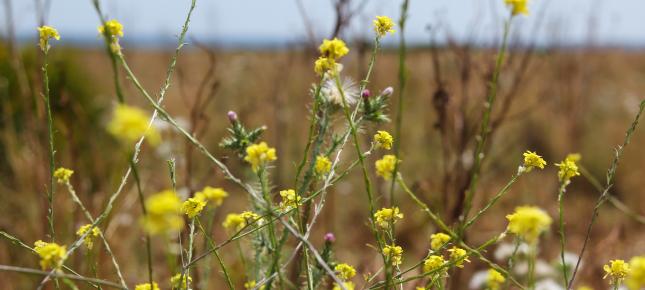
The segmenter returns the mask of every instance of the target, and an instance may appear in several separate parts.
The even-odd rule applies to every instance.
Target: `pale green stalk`
[[[399,68],[398,75],[399,87],[398,109],[396,118],[394,150],[394,154],[399,161],[400,157],[400,149],[403,114],[403,99],[406,86],[407,83],[406,60],[407,49],[405,39],[405,26],[408,15],[407,13],[409,4],[409,0],[403,0],[401,7],[401,12],[398,31],[399,37]],[[390,186],[389,197],[390,205],[394,205],[394,191],[395,179],[392,179]],[[399,165],[397,162],[394,167],[393,176],[397,175]]]
[[[498,200],[510,190],[510,188],[517,180],[523,173],[525,171],[519,171],[513,175],[509,182],[500,190],[496,194],[478,213],[464,224],[463,229],[464,230],[468,229],[472,224],[476,221],[489,209],[494,205],[495,205]]]
[[[104,280],[92,278],[85,277],[78,275],[74,275],[64,274],[57,272],[51,273],[48,271],[43,271],[35,269],[4,265],[0,265],[0,271],[5,271],[36,275],[74,280],[86,282],[91,285],[95,284],[100,285],[111,287],[117,289],[127,289],[118,284]]]
[[[529,244],[528,255],[528,268],[527,289],[531,290],[535,288],[535,267],[537,256],[537,242],[532,242],[534,243]]]
[[[121,272],[120,267],[116,259],[116,257],[113,253],[109,244],[102,231],[99,231],[99,235],[103,243],[106,250],[111,258],[112,263],[115,268],[118,277],[123,288],[128,288],[124,278]],[[76,193],[72,185],[68,180],[65,183],[73,201],[77,204],[88,220],[93,223],[94,220],[91,214],[84,205]]]
[[[55,161],[54,157],[55,153],[54,145],[53,120],[51,109],[49,81],[48,74],[48,52],[49,48],[45,47],[43,50],[43,62],[42,69],[43,87],[44,91],[42,96],[45,104],[47,119],[49,151],[49,188],[47,198],[48,196],[48,220],[51,240],[55,242],[54,219],[54,214],[53,201],[55,188],[53,175],[55,168]]]
[[[145,203],[145,200],[141,186],[137,168],[135,163],[130,158],[130,165],[135,183],[142,212],[144,219],[147,218],[148,215]],[[153,270],[152,253],[151,238],[149,233],[146,233],[145,238],[146,247],[147,263],[148,276],[150,285],[154,284],[153,283]]]
[[[642,100],[639,106],[639,110],[627,131],[622,145],[615,150],[615,154],[610,167],[608,170],[606,178],[606,185],[601,195],[598,199],[592,213],[591,219],[587,229],[585,240],[578,256],[578,260],[575,267],[571,278],[569,282],[569,286],[567,290],[570,290],[575,278],[590,238],[592,228],[598,215],[599,209],[606,200],[609,195],[609,190],[612,188],[616,171],[625,147],[630,143],[632,135],[637,127],[641,116],[645,108],[645,100]]]
[[[197,224],[200,230],[206,239],[208,243],[209,248],[213,249],[213,252],[216,257],[221,268],[229,288],[234,290],[235,288],[230,277],[229,272],[218,252],[216,248],[216,246],[213,241],[207,233],[207,232],[203,227],[199,219],[196,219]],[[185,271],[187,271],[190,269],[186,266]]]
[[[569,184],[569,180],[564,180],[559,188],[558,197],[558,201],[559,207],[558,211],[559,215],[559,227],[560,243],[561,249],[560,253],[562,268],[562,272],[565,284],[565,288],[568,288],[568,278],[567,269],[565,261],[565,247],[566,243],[565,236],[564,219],[563,215],[564,211],[563,204],[563,197],[566,190],[566,186]]]
[[[474,164],[471,170],[471,175],[468,189],[465,194],[464,206],[460,220],[467,220],[469,212],[472,206],[472,202],[476,190],[480,172],[482,160],[484,157],[484,147],[490,131],[489,125],[492,111],[496,99],[498,88],[498,81],[508,43],[508,39],[512,17],[505,22],[502,44],[498,54],[489,91],[487,100],[484,105],[484,110],[481,122],[480,130],[476,138],[477,142],[474,154]],[[463,229],[460,229],[459,234],[460,238],[463,233]]]

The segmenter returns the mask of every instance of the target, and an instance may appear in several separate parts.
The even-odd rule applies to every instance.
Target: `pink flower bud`
[[[325,243],[326,242],[332,243],[335,242],[335,236],[334,234],[330,232],[331,233],[326,233],[324,236]]]
[[[232,123],[236,123],[238,119],[237,113],[233,111],[228,111],[227,116],[230,122]]]
[[[371,95],[369,90],[368,89],[364,89],[361,94],[361,97],[365,99],[368,99],[370,96]]]
[[[384,96],[389,96],[393,94],[394,90],[392,87],[388,87],[384,89],[381,94]]]

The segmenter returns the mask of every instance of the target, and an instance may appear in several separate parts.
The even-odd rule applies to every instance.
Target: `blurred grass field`
[[[581,153],[583,167],[603,184],[606,169],[645,92],[645,52],[614,49],[592,49],[534,50],[529,62],[523,62],[524,49],[512,49],[501,79],[500,103],[512,98],[505,118],[491,141],[474,207],[479,209],[515,172],[525,149],[537,151],[552,165],[571,152]],[[276,147],[279,156],[271,177],[276,185],[291,184],[307,135],[311,85],[317,80],[312,71],[313,52],[300,49],[277,51],[229,51],[193,46],[183,51],[164,107],[237,174],[250,174],[236,157],[218,146],[228,125],[226,112],[233,109],[248,127],[267,126],[266,141]],[[73,184],[92,213],[99,212],[127,169],[127,160],[105,128],[115,102],[109,59],[103,51],[68,47],[54,50],[50,60],[58,164],[76,170]],[[47,233],[46,211],[47,155],[44,111],[38,95],[37,57],[26,54],[26,81],[35,92],[26,92],[32,98],[19,98],[18,77],[10,70],[10,53],[5,45],[0,48],[0,89],[2,120],[0,127],[0,227],[30,244]],[[464,155],[450,161],[444,158],[435,105],[438,86],[431,48],[412,48],[407,57],[409,81],[404,97],[401,170],[425,202],[444,216],[450,215],[445,206],[452,201],[442,184],[447,162],[469,162],[473,152],[467,148]],[[244,211],[249,197],[228,183],[219,172],[171,128],[164,129],[162,144],[155,148],[145,145],[140,164],[144,192],[153,193],[170,186],[166,165],[168,158],[176,159],[178,186],[185,195],[207,185],[224,187],[232,194],[214,216],[215,240],[226,240],[220,225],[226,213]],[[336,239],[336,255],[357,266],[360,273],[374,272],[379,265],[373,249],[365,245],[372,242],[361,178],[355,173],[331,190],[325,208],[310,241],[320,246],[325,232],[334,232]],[[441,84],[447,94],[447,123],[454,129],[478,120],[494,55],[489,49],[439,47],[434,55],[441,69]],[[642,254],[645,247],[645,226],[608,203],[604,205],[592,234],[592,247],[585,259],[581,280],[591,285],[601,285],[602,265],[611,258]],[[537,204],[556,217],[558,180],[553,166],[522,178],[506,197],[481,219],[467,239],[477,245],[507,227],[504,216],[520,204]],[[129,184],[105,231],[129,281],[137,281],[146,263],[138,221],[140,213],[133,184]],[[645,166],[645,133],[638,129],[622,160],[612,194],[635,212],[645,216]],[[571,185],[565,198],[568,251],[577,252],[581,246],[594,203],[600,193],[582,176]],[[422,212],[402,195],[396,196],[406,217],[397,229],[399,242],[406,250],[406,257],[419,257],[426,253],[428,236],[436,230]],[[126,50],[126,58],[145,87],[154,92],[163,81],[170,51],[156,50]],[[398,53],[387,49],[379,57],[368,89],[376,92],[393,85],[395,92],[390,108],[396,108]],[[55,202],[56,232],[60,237],[73,237],[83,215],[65,194],[60,193]],[[0,262],[36,268],[37,258],[6,242],[0,242]],[[351,53],[344,63],[344,75],[358,79],[367,63],[368,54]],[[40,278],[0,272],[3,289],[26,289]],[[559,253],[559,242],[554,225],[540,256],[554,261]],[[130,82],[123,81],[127,102],[152,111]],[[467,277],[486,266],[474,261],[460,275]],[[222,254],[234,270],[241,268],[233,251]],[[108,263],[99,266],[100,277],[113,277]],[[70,260],[75,269],[87,269],[80,256]],[[379,180],[378,191],[385,195],[388,185]],[[377,128],[362,127],[368,139]],[[222,277],[214,276],[215,285],[223,285]],[[456,115],[462,109],[466,114],[465,122]],[[513,87],[519,76],[522,84],[518,90]],[[393,131],[392,123],[378,128]],[[162,264],[165,256],[154,256]],[[166,247],[157,240],[155,248]]]

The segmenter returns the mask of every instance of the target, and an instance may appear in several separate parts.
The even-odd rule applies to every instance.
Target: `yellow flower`
[[[559,168],[558,175],[560,181],[565,182],[569,182],[572,177],[580,175],[578,168],[575,162],[571,159],[568,158],[566,159],[560,163],[556,163],[555,165]]]
[[[457,247],[453,247],[447,251],[451,252],[450,253],[450,260],[455,263],[455,267],[463,268],[463,261],[470,262],[466,250]]]
[[[170,280],[172,288],[172,289],[183,290],[188,289],[188,288],[187,284],[192,282],[192,277],[189,276],[185,274],[177,273],[179,274],[174,275]]]
[[[315,164],[315,173],[320,176],[322,176],[330,172],[331,171],[332,163],[327,157],[323,155],[319,155],[316,159]]]
[[[113,38],[119,37],[123,37],[123,25],[119,22],[117,20],[111,19],[113,20],[106,21],[104,25],[100,26],[99,25],[98,32],[102,35],[108,34],[106,35]]]
[[[239,231],[245,227],[246,225],[246,219],[240,214],[239,214],[232,213],[227,215],[223,223],[222,222],[223,227],[229,230]]]
[[[107,128],[110,133],[123,142],[129,145],[138,141],[143,136],[145,136],[151,145],[159,144],[160,138],[159,132],[153,127],[149,127],[149,123],[150,117],[143,110],[126,105],[120,104],[115,107],[112,120],[109,123]]]
[[[540,169],[544,169],[544,168],[547,163],[540,155],[536,154],[536,152],[529,151],[527,150],[524,154],[523,152],[524,160],[524,167],[525,167],[527,171],[529,171],[535,167],[539,168]]]
[[[253,289],[255,288],[257,284],[255,280],[250,280],[252,281],[248,281],[244,283],[244,288],[247,289]]]
[[[335,72],[336,64],[335,60],[331,58],[327,57],[320,57],[315,61],[314,66],[314,70],[318,75],[323,76],[326,72],[330,71],[333,73]]]
[[[228,193],[224,190],[221,188],[215,188],[208,186],[205,187],[205,188],[195,194],[195,197],[199,197],[208,202],[210,202],[215,206],[220,206],[225,198],[228,197]]]
[[[259,215],[250,211],[245,211],[239,214],[233,213],[226,216],[225,220],[222,224],[226,229],[230,230],[239,231],[246,227],[247,223],[253,223],[255,222],[262,223],[262,220]]]
[[[395,224],[399,220],[403,218],[403,214],[401,214],[398,207],[391,208],[383,208],[374,213],[375,222],[379,227],[384,228],[388,228],[391,224]]]
[[[386,245],[383,249],[382,253],[393,266],[397,266],[401,264],[402,262],[402,257],[403,251],[402,247],[393,244],[391,245]]]
[[[415,290],[426,290],[426,288],[424,287],[416,287]]]
[[[511,8],[511,12],[513,16],[520,14],[527,15],[529,14],[528,7],[528,0],[505,0],[506,5],[510,7]]]
[[[432,234],[430,238],[431,248],[433,250],[437,250],[443,246],[445,244],[451,240],[450,236],[444,233],[435,233],[437,234]]]
[[[247,154],[244,160],[251,164],[253,172],[256,172],[267,162],[273,161],[277,159],[276,153],[274,148],[270,148],[265,142],[261,142],[258,144],[253,144],[247,147],[246,152]]]
[[[506,216],[509,222],[508,229],[510,232],[515,234],[526,242],[531,243],[535,242],[541,233],[549,229],[552,222],[552,220],[550,216],[540,208],[531,206],[522,206],[516,208],[514,213]]]
[[[148,233],[153,235],[162,234],[169,234],[180,230],[184,224],[184,220],[181,215],[182,211],[182,202],[173,190],[166,190],[150,196],[146,199],[145,204],[147,214],[142,220],[143,227]]]
[[[61,184],[67,183],[72,175],[73,175],[74,171],[66,168],[61,167],[54,171],[54,178],[56,178],[58,183]]]
[[[348,290],[354,290],[355,288],[355,286],[353,282],[343,282],[343,286]],[[333,290],[341,290],[344,288],[341,288],[338,284],[334,283],[334,285]]]
[[[52,242],[52,243],[43,242],[42,240],[39,240],[34,243],[34,251],[39,255],[40,259],[40,265],[43,270],[48,269],[58,269],[61,265],[64,258],[66,254],[66,246],[62,246]]]
[[[337,264],[334,268],[335,271],[338,272],[338,276],[342,279],[345,280],[349,280],[355,276],[356,275],[356,271],[352,266],[345,263],[340,263],[342,264]]]
[[[151,283],[139,284],[135,286],[135,290],[159,290],[158,284],[155,282],[153,282],[152,288],[150,284]]]
[[[631,270],[625,282],[626,286],[631,290],[637,290],[642,289],[645,285],[645,256],[637,256],[630,259],[629,265]]]
[[[604,279],[609,276],[611,279],[611,284],[616,284],[620,283],[624,279],[625,279],[630,272],[630,266],[623,260],[611,260],[610,263],[603,266],[603,269],[606,273],[603,278]]]
[[[437,270],[441,268],[445,263],[443,256],[437,255],[431,255],[426,259],[424,260],[423,271],[427,273],[428,272],[432,272]],[[441,272],[445,272],[446,269],[445,266]]]
[[[395,25],[391,18],[387,16],[376,16],[376,18],[373,22],[375,32],[376,32],[377,36],[382,37],[386,35],[388,33],[394,33],[395,31],[393,28]]]
[[[396,164],[400,162],[394,155],[386,155],[381,159],[376,161],[375,164],[376,170],[378,175],[387,180],[391,179],[396,166]]]
[[[377,131],[377,134],[374,135],[374,141],[376,145],[376,148],[382,148],[388,150],[392,148],[393,141],[393,137],[386,131]]]
[[[187,199],[187,200],[183,202],[182,209],[183,212],[191,219],[199,215],[203,209],[206,205],[206,201],[200,196],[195,196],[195,197]]]
[[[500,273],[494,269],[489,269],[487,275],[486,284],[488,288],[486,289],[495,290],[499,290],[503,284],[506,280],[504,276]]]
[[[343,40],[337,38],[331,39],[333,40],[324,39],[322,44],[320,45],[319,50],[322,56],[333,60],[337,60],[347,54],[349,50]]]
[[[98,227],[93,227],[95,228],[92,228],[91,232],[85,236],[84,241],[85,246],[89,249],[93,249],[93,245],[94,239],[100,235],[100,231]],[[91,224],[87,224],[82,226],[78,229],[76,233],[79,237],[85,234],[90,229],[92,225]]]
[[[49,49],[49,41],[52,37],[53,38],[57,40],[60,40],[60,36],[57,30],[54,28],[50,26],[42,26],[37,28],[39,33],[39,45],[42,51],[45,52]]]
[[[289,190],[283,190],[279,193],[282,198],[280,205],[281,208],[286,211],[296,207],[300,204],[301,197],[296,194],[295,190],[291,189],[287,189]]]
[[[593,288],[585,285],[578,287],[577,290],[593,290]],[[636,290],[638,290],[637,288]]]
[[[565,160],[568,160],[577,163],[581,160],[582,157],[581,154],[577,153],[569,153],[565,158]]]

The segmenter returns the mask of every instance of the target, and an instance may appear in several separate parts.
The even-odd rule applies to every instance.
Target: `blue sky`
[[[645,10],[645,0],[531,0],[531,16],[516,19],[513,30],[526,39],[534,39],[543,44],[584,44],[591,38],[596,44],[627,46],[645,45],[645,20],[642,15]],[[306,37],[306,30],[296,4],[298,0],[198,0],[189,34],[199,40],[218,43],[286,43],[301,40]],[[448,33],[456,39],[486,42],[499,36],[505,11],[502,0],[410,0],[409,23],[406,34],[412,43],[429,43],[428,25],[440,28],[437,35],[439,40],[445,39]],[[174,41],[190,4],[190,0],[102,0],[103,6],[108,15],[121,21],[125,25],[126,42],[162,43]],[[51,8],[48,14],[48,23],[58,28],[63,38],[69,41],[87,43],[99,43],[96,34],[97,18],[90,0],[51,0]],[[374,15],[387,15],[398,19],[400,0],[368,0],[367,4],[360,15],[353,20],[344,37],[369,36],[371,19]],[[332,30],[334,19],[332,0],[301,0],[313,25],[317,38],[328,36]],[[35,0],[12,0],[18,35],[22,37],[32,36],[36,27]],[[0,31],[4,34],[6,27],[3,19],[0,24]],[[4,19],[5,6],[1,6],[0,12]]]

